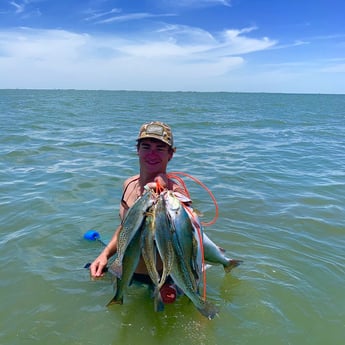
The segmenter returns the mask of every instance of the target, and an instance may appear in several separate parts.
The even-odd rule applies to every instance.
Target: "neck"
[[[154,180],[157,176],[160,173],[151,173],[151,174],[146,172],[140,171],[140,185],[142,190],[146,184],[152,182],[154,182]],[[159,172],[165,174],[167,173],[165,172]]]

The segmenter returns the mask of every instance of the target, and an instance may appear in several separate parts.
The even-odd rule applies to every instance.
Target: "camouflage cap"
[[[162,122],[156,121],[144,124],[141,126],[137,140],[139,140],[147,138],[152,138],[157,139],[167,144],[172,148],[174,149],[173,144],[174,144],[173,139],[173,137],[171,129],[168,125]]]

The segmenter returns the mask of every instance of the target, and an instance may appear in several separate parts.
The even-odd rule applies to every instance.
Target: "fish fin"
[[[217,246],[221,253],[222,251],[223,255],[226,251],[224,248]]]
[[[244,262],[241,260],[231,259],[230,258],[228,262],[225,266],[224,264],[224,269],[226,273],[228,273],[234,268],[238,266],[242,263]]]
[[[218,316],[219,311],[218,307],[217,307],[213,304],[209,302],[205,301],[204,305],[202,308],[198,308],[199,312],[210,320],[212,320],[217,314]]]

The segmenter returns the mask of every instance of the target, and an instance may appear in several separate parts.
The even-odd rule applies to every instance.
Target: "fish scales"
[[[170,220],[173,225],[176,235],[173,237],[176,242],[176,244],[181,252],[181,256],[185,261],[186,267],[191,270],[191,273],[199,280],[201,275],[202,265],[201,246],[200,239],[196,230],[192,224],[188,214],[185,209],[185,208],[178,198],[177,199],[172,191],[165,194],[165,199]]]
[[[147,209],[153,205],[154,199],[153,195],[151,191],[147,191],[144,195],[139,198],[127,212],[126,216],[123,222],[122,227],[119,233],[117,247],[117,257],[111,267],[113,273],[119,278],[121,278],[123,269],[122,266],[123,257],[128,246],[133,238],[141,227],[143,223]]]
[[[182,205],[174,199],[174,195],[169,191],[165,196],[165,200],[167,205],[167,209],[174,225],[175,229],[173,233],[173,239],[174,259],[170,275],[177,285],[192,302],[202,315],[210,319],[214,318],[218,312],[218,308],[211,303],[202,299],[198,292],[199,283],[195,275],[192,271],[190,261],[194,259],[190,257],[186,259],[185,255],[193,256],[193,231],[189,217],[185,218],[185,214],[182,210]],[[198,272],[199,277],[202,272]],[[202,267],[198,265],[197,267]]]
[[[111,301],[106,305],[109,306],[115,304],[123,304],[123,299],[127,289],[131,282],[133,275],[138,264],[140,258],[141,238],[141,233],[137,232],[133,237],[132,241],[128,245],[122,261],[123,265],[123,273],[121,278],[115,277],[116,283],[116,288],[114,283],[114,287],[117,289],[115,295]]]
[[[160,276],[157,270],[156,263],[156,251],[157,251],[154,240],[156,231],[155,210],[155,204],[151,206],[151,207],[146,214],[145,222],[142,229],[141,240],[141,254],[145,263],[148,273],[152,281],[154,286],[154,290],[153,294],[154,298],[154,307],[155,311],[164,311],[164,306],[159,291],[160,287],[159,286]]]
[[[155,235],[155,204],[147,211],[146,215],[145,222],[142,229],[141,242],[141,253],[143,258],[150,277],[153,283],[158,286],[159,280],[160,280],[160,276],[157,270],[156,263],[156,249],[154,241]]]
[[[156,212],[155,219],[155,237],[157,248],[163,264],[163,269],[158,288],[160,289],[163,285],[165,283],[166,279],[170,272],[173,264],[174,259],[174,255],[172,243],[172,234],[173,230],[172,225],[169,221],[163,197],[161,194],[157,201],[155,208]]]

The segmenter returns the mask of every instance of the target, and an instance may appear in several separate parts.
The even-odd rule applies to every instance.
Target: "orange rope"
[[[216,199],[210,189],[203,183],[195,177],[189,174],[182,172],[171,172],[167,174],[168,178],[176,179],[186,191],[187,192],[187,196],[190,197],[190,195],[185,183],[181,177],[179,175],[185,176],[191,179],[205,189],[208,193],[213,201],[213,202],[215,206],[215,215],[213,219],[209,222],[202,222],[200,223],[204,226],[209,226],[215,223],[218,218],[219,214],[219,210],[218,205]]]
[[[156,183],[156,194],[160,195],[159,194],[164,190],[164,188],[159,182],[159,180],[157,180]]]
[[[201,225],[205,226],[209,226],[215,223],[218,218],[219,212],[218,205],[216,200],[213,194],[209,188],[203,183],[199,180],[191,175],[183,172],[171,172],[167,174],[167,178],[175,179],[181,186],[186,192],[186,196],[190,199],[190,194],[186,185],[184,181],[180,175],[187,177],[191,179],[205,189],[208,193],[213,201],[215,208],[215,215],[213,219],[209,222],[206,223],[201,221]],[[205,302],[207,293],[206,278],[206,274],[204,254],[203,237],[201,227],[198,221],[195,220],[195,217],[191,208],[181,203],[189,215],[194,225],[194,228],[196,228],[200,244],[201,255],[202,261],[203,289],[203,299]],[[156,193],[159,194],[165,189],[158,183],[160,182],[156,181]]]
[[[190,198],[190,194],[184,181],[180,175],[187,177],[191,179],[205,189],[208,193],[213,201],[215,208],[215,215],[213,219],[209,222],[206,223],[201,221],[201,225],[205,226],[209,226],[215,223],[218,218],[219,214],[219,210],[217,202],[213,194],[209,188],[203,183],[199,180],[189,174],[182,172],[171,172],[167,174],[168,178],[175,179],[183,188],[186,192],[188,198]],[[203,300],[206,300],[207,289],[206,280],[206,271],[205,266],[204,251],[202,231],[199,222],[195,220],[195,216],[193,213],[192,209],[182,203],[183,206],[190,216],[191,220],[196,228],[200,244],[202,263],[203,287]]]

